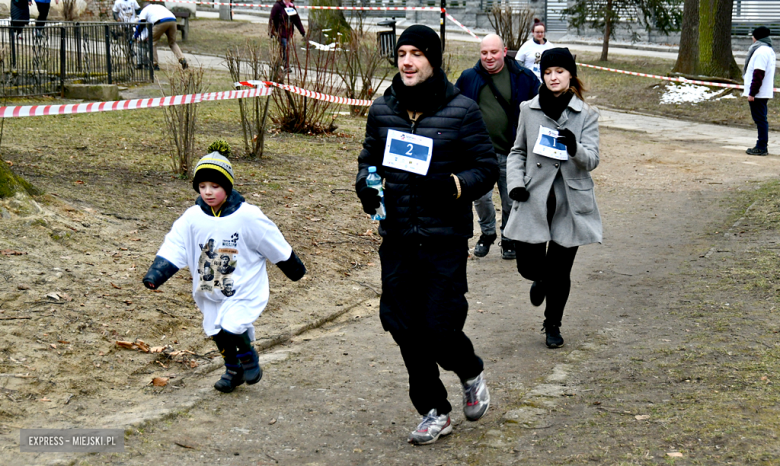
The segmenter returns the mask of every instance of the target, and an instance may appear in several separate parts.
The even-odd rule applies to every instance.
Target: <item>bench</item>
[[[182,41],[186,41],[189,33],[189,18],[191,13],[188,11],[175,10],[173,13],[177,20],[177,30],[182,32]],[[178,22],[179,18],[183,18],[183,23]]]

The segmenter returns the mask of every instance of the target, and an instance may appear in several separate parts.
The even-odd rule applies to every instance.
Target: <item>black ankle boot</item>
[[[250,348],[249,352],[238,354],[239,360],[244,371],[244,379],[246,383],[251,385],[259,382],[262,377],[263,373],[261,366],[259,365],[258,354],[254,348]]]
[[[237,387],[244,383],[244,370],[240,365],[226,364],[225,363],[226,371],[216,383],[215,382],[214,388],[224,393],[230,393]]]

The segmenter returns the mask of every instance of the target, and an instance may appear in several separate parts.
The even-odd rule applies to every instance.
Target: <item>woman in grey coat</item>
[[[556,348],[564,345],[560,332],[561,320],[571,287],[570,272],[579,246],[602,241],[602,224],[594,193],[594,184],[590,174],[599,164],[599,136],[597,111],[582,101],[583,84],[578,78],[575,61],[567,48],[546,49],[541,58],[540,65],[543,82],[537,97],[522,104],[516,139],[507,161],[507,186],[513,205],[505,232],[505,236],[517,242],[517,269],[523,277],[533,281],[530,291],[530,301],[536,307],[546,300],[544,329],[548,348]]]

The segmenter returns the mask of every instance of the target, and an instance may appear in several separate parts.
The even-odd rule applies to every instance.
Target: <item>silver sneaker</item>
[[[483,417],[489,407],[490,401],[490,395],[485,381],[484,371],[476,377],[468,380],[463,384],[464,397],[463,404],[464,414],[467,420],[472,421],[476,421]]]
[[[438,415],[437,410],[433,409],[424,416],[422,421],[413,432],[409,436],[408,442],[417,445],[433,444],[440,436],[446,436],[452,432],[452,427],[449,414]]]

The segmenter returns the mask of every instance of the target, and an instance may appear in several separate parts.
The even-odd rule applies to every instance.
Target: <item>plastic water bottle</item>
[[[371,166],[368,168],[369,174],[366,180],[367,184],[367,187],[376,189],[380,198],[380,204],[372,218],[372,220],[384,220],[386,217],[386,211],[384,201],[384,196],[383,192],[382,179],[376,172],[376,166]]]

